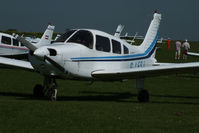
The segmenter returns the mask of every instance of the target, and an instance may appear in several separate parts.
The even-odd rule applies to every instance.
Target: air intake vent
[[[51,56],[56,56],[57,55],[57,51],[54,49],[48,48],[50,55]]]

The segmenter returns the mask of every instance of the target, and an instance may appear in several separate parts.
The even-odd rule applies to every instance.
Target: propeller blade
[[[44,56],[44,60],[45,60],[49,61],[52,65],[64,73],[66,72],[64,68],[59,64],[47,56]]]
[[[32,51],[34,52],[37,48],[37,47],[28,41],[24,39],[25,38],[18,36],[20,35],[17,35],[15,36],[18,41],[21,42],[21,43]]]

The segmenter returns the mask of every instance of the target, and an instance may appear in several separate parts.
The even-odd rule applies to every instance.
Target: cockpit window
[[[116,41],[117,40],[112,40],[112,45],[113,53],[120,54],[121,54],[121,46],[120,42]]]
[[[109,38],[97,35],[96,36],[96,50],[100,51],[109,52],[110,52],[110,42]]]
[[[93,48],[93,36],[91,32],[85,30],[81,30],[77,32],[66,42],[71,42],[81,44],[91,49]]]
[[[11,38],[10,37],[2,36],[1,42],[4,44],[8,44],[11,45]]]
[[[55,40],[54,42],[65,42],[68,38],[69,37],[77,30],[70,30],[68,31],[60,36],[60,37]]]

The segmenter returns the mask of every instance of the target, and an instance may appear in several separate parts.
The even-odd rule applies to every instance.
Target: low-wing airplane
[[[114,35],[116,37],[120,38],[121,33],[124,28],[124,25],[119,24]]]
[[[191,52],[187,52],[187,55],[194,56],[199,56],[199,53]]]
[[[129,40],[131,39],[126,39],[126,41],[130,44],[136,43],[135,42],[136,37],[138,33],[137,31],[133,37],[133,39]]]
[[[11,35],[4,33],[0,33],[0,56],[8,57],[23,58],[29,53],[29,49],[22,44],[22,43],[17,40]],[[36,43],[32,43],[35,45],[42,46],[42,45],[47,43],[49,44],[51,42],[54,29],[54,26],[50,25],[48,25],[48,26],[42,37],[44,39],[42,39],[43,41],[38,40],[38,42]],[[30,41],[32,40],[27,40]],[[25,39],[27,39],[26,37]]]
[[[124,25],[119,24],[114,35],[114,36],[119,38],[122,39],[126,40],[129,44],[131,44],[135,43],[135,40],[137,36],[138,32],[136,32],[134,36],[128,36],[128,33],[125,34],[125,36],[121,36],[121,32],[123,31],[124,27]],[[144,38],[139,38],[142,39]],[[142,37],[141,35],[140,37]]]
[[[141,102],[145,102],[149,101],[149,95],[148,91],[144,89],[144,78],[169,74],[189,72],[193,71],[195,72],[199,70],[199,63],[187,63],[179,64],[161,63],[157,63],[155,56],[156,43],[158,36],[161,14],[155,12],[144,40],[140,46],[133,46],[122,40],[114,36],[101,31],[88,29],[78,29],[70,30],[61,36],[52,44],[47,44],[40,47],[32,44],[19,36],[16,36],[17,39],[30,49],[29,58],[30,62],[0,57],[0,64],[34,71],[44,76],[44,80],[43,85],[37,84],[32,91],[35,96],[39,96],[48,95],[52,100],[56,100],[57,90],[56,79],[60,79],[100,81],[122,81],[128,79],[136,79],[136,87],[138,90],[138,100]]]
[[[34,36],[25,36],[25,39],[32,43],[33,44],[35,44],[38,43],[40,40],[41,39]]]
[[[158,41],[157,39],[157,43],[162,44],[163,42],[163,38],[161,37]]]

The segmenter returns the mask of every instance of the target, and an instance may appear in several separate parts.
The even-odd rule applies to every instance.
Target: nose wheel
[[[55,79],[53,78],[48,77],[44,77],[44,81],[43,86],[39,84],[35,85],[35,86],[33,90],[33,96],[38,97],[47,97],[52,101],[56,101],[57,97],[57,91],[56,87],[57,89],[57,84]]]
[[[57,93],[57,89],[53,89],[50,95],[51,96],[49,96],[51,101],[56,101]]]
[[[38,84],[36,85],[35,86],[33,90],[33,96],[36,97],[43,97],[44,95],[44,87],[42,85]]]
[[[49,97],[51,101],[56,101],[57,94],[57,90],[56,87],[57,89],[57,84],[54,78],[52,82],[52,87],[50,88],[48,97]]]

